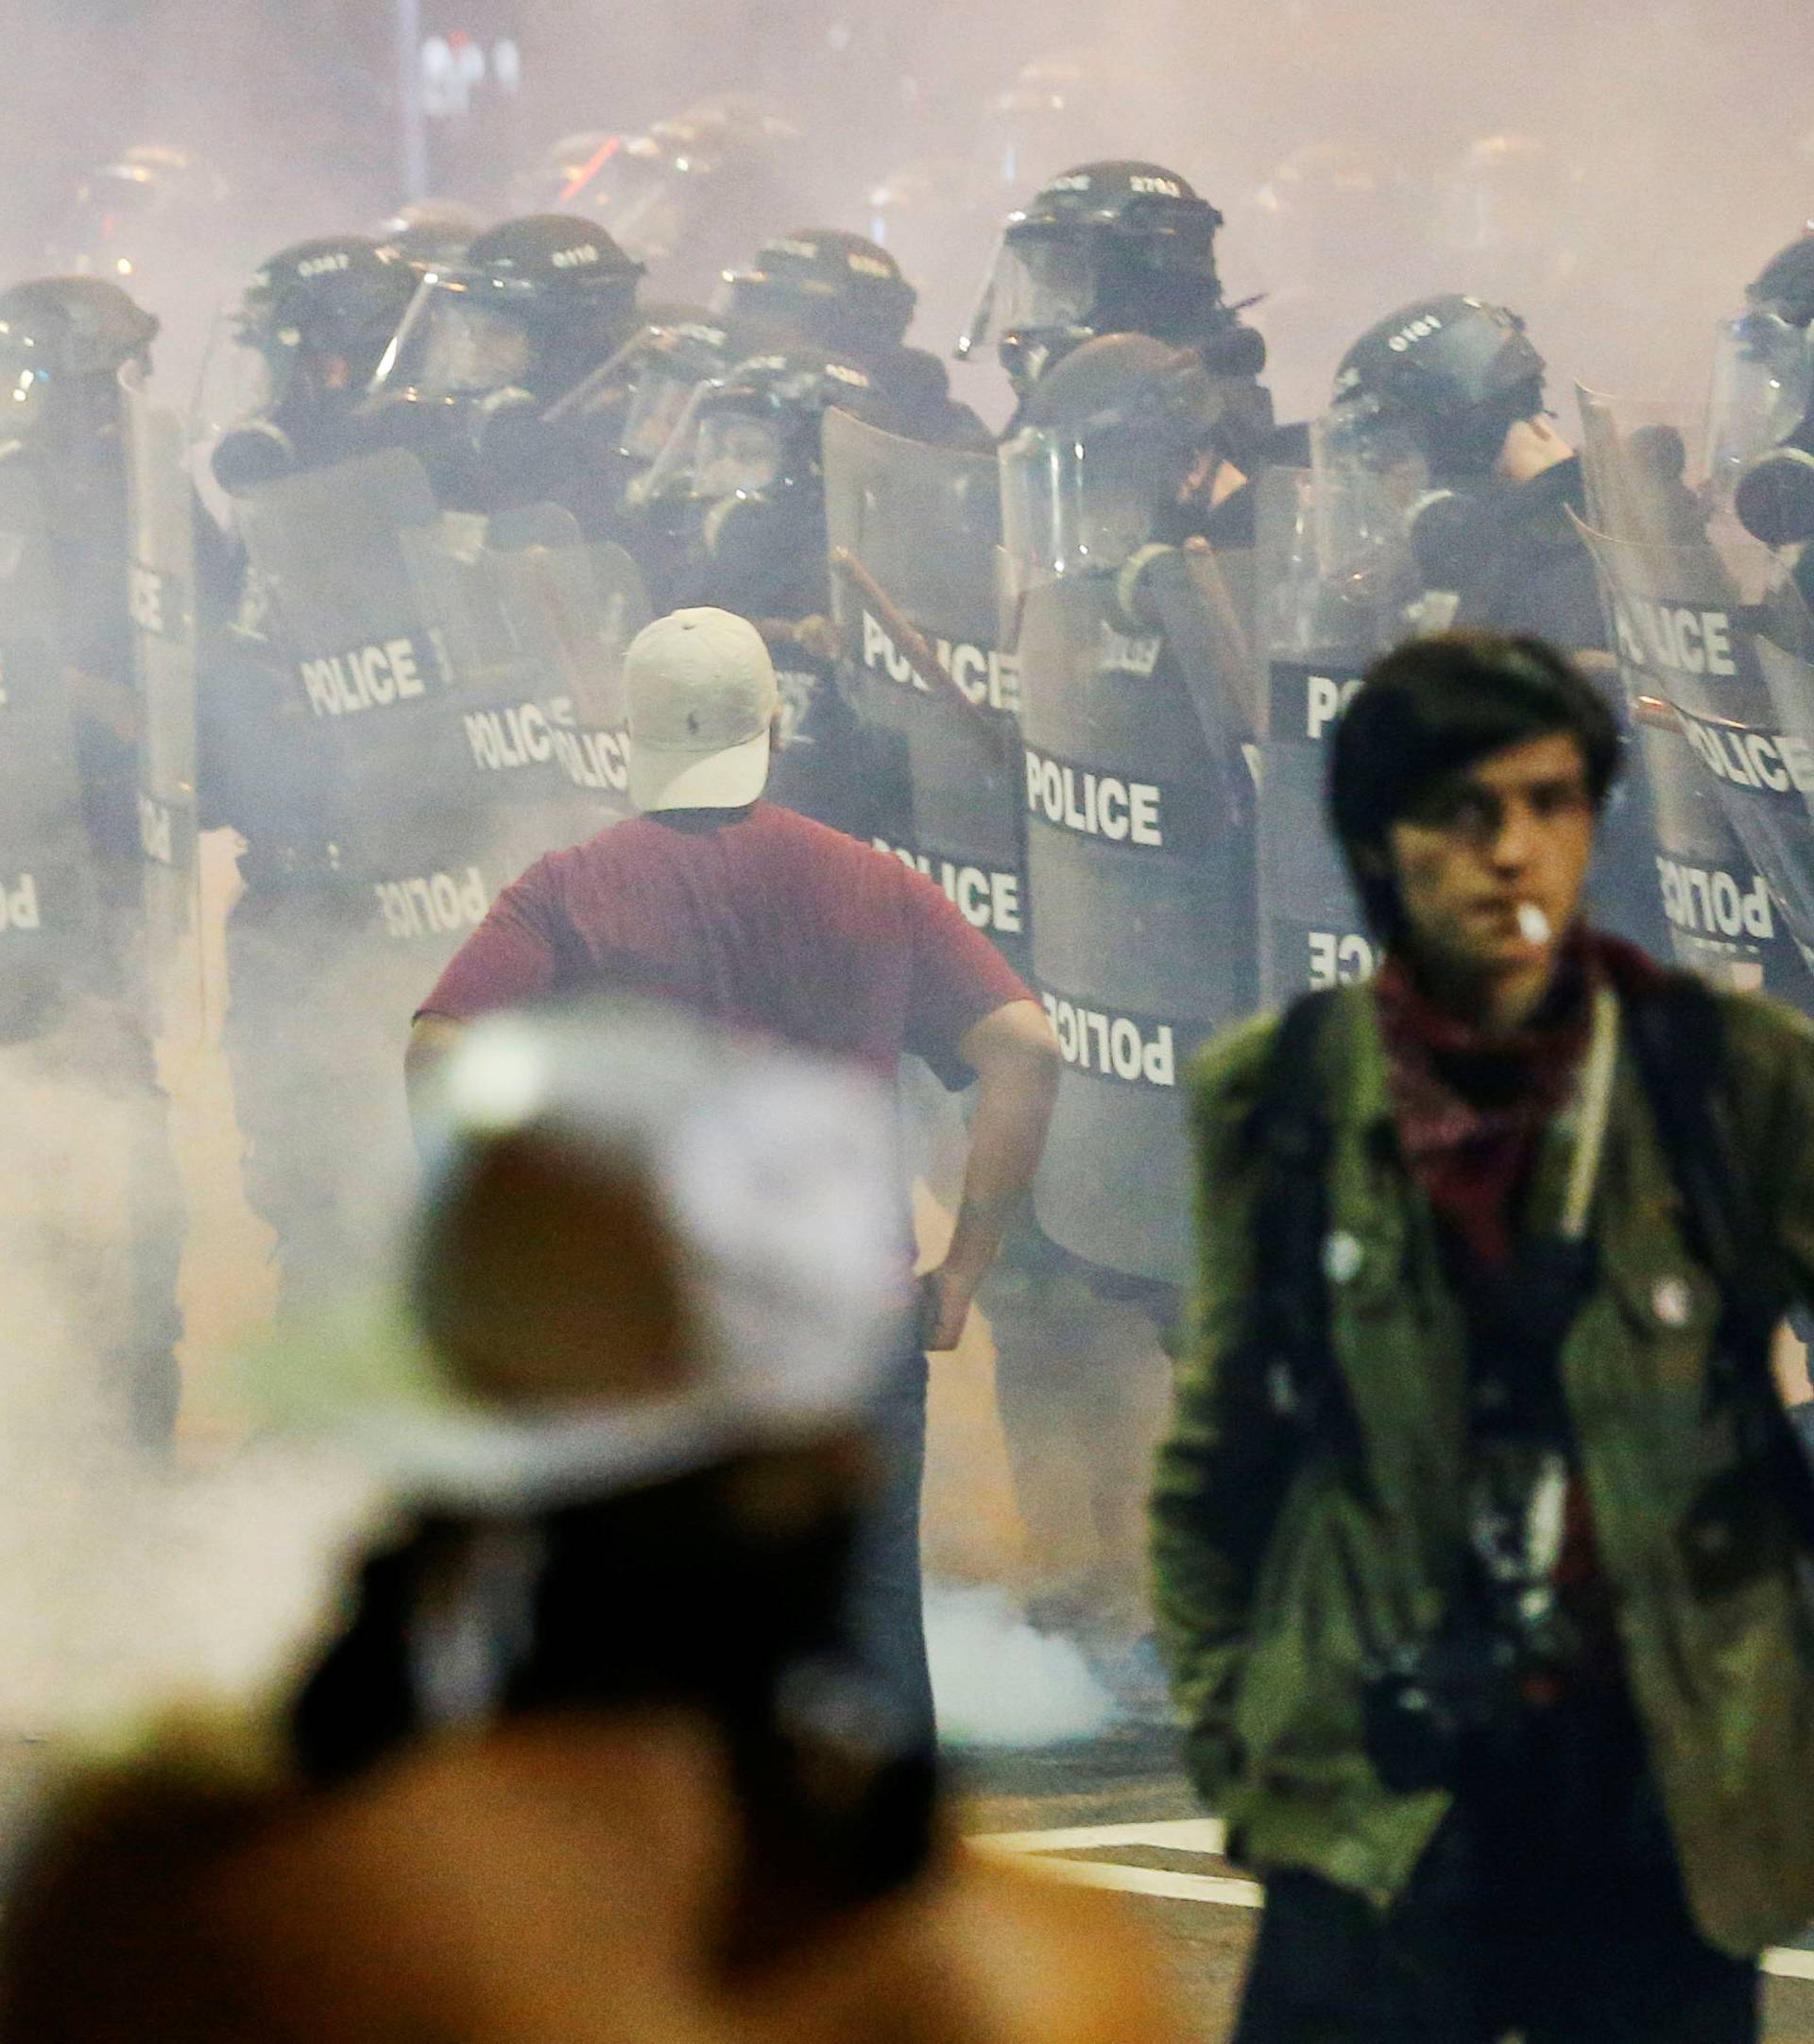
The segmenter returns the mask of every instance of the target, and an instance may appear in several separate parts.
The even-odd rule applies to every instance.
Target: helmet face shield
[[[196,438],[210,438],[250,418],[268,414],[285,402],[300,336],[272,333],[254,306],[221,311],[214,320],[197,385],[192,428]]]
[[[1001,451],[1003,543],[1021,587],[1070,575],[1117,570],[1153,536],[1159,501],[1151,444],[1140,436],[1098,436],[1087,440],[1064,429],[1027,428]]]
[[[666,447],[687,408],[697,382],[659,357],[651,357],[637,379],[623,427],[621,452],[644,463],[653,463]]]
[[[1315,551],[1320,574],[1326,581],[1373,573],[1403,556],[1409,547],[1412,515],[1432,487],[1429,463],[1407,420],[1365,396],[1342,402],[1311,424]]]
[[[1084,329],[1097,299],[1098,267],[1094,252],[1083,238],[1023,232],[1005,238],[995,271],[991,322],[999,333]]]
[[[1707,473],[1717,502],[1726,505],[1749,462],[1781,445],[1802,426],[1814,405],[1814,361],[1808,331],[1791,325],[1773,313],[1752,312],[1720,327],[1717,350],[1709,418]]]
[[[484,395],[524,381],[535,352],[523,319],[503,303],[485,303],[467,282],[452,277],[432,276],[425,280],[379,369],[373,387],[380,390],[412,390],[426,398]]]
[[[737,409],[710,410],[700,420],[693,460],[692,492],[695,498],[710,500],[758,496],[772,489],[782,474],[783,451],[779,433],[772,421]]]

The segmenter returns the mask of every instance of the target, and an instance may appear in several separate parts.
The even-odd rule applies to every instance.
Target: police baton
[[[938,660],[933,646],[896,606],[857,556],[847,547],[832,548],[830,558],[832,569],[854,587],[864,601],[875,611],[916,678],[929,693],[953,700],[983,733],[999,742],[999,724],[970,699]]]
[[[1634,723],[1681,736],[1682,726],[1672,706],[1661,697],[1640,691],[1628,695],[1630,713]],[[1585,678],[1605,691],[1616,692],[1623,687],[1621,665],[1615,655],[1597,649],[1584,649],[1572,652],[1569,658]]]

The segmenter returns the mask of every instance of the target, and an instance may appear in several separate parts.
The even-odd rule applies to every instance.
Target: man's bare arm
[[[925,1280],[929,1297],[925,1346],[937,1351],[956,1347],[977,1287],[993,1262],[1031,1184],[1040,1158],[1056,1092],[1060,1059],[1056,1038],[1040,1005],[1022,1000],[1003,1005],[974,1025],[960,1044],[962,1057],[977,1073],[977,1091],[961,1206],[947,1257]]]

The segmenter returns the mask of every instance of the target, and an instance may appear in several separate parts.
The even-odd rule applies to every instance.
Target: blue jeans
[[[858,1660],[877,1678],[899,1717],[905,1740],[931,1740],[935,1721],[924,1631],[920,1550],[920,1498],[925,1458],[928,1374],[927,1356],[909,1341],[902,1342],[872,1410],[874,1435],[883,1465],[882,1483],[859,1537],[847,1619]]]
[[[1757,1967],[1708,1946],[1691,1918],[1640,1732],[1623,1696],[1568,1701],[1532,1720],[1519,1761],[1464,1787],[1405,1891],[1383,1916],[1368,1899],[1301,1869],[1275,1873],[1268,1893],[1234,2044],[1495,2044],[1515,2031],[1533,2044],[1755,2044],[1759,2026]]]

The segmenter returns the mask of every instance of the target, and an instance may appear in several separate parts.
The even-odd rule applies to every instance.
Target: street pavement
[[[1221,1828],[1204,1818],[1178,1769],[1172,1734],[1148,1726],[1113,1730],[1095,1740],[1035,1752],[978,1752],[958,1758],[954,1770],[969,1833],[989,1850],[1004,1850],[1065,1878],[1118,1891],[1160,1937],[1177,1972],[1182,2005],[1201,2044],[1224,2044],[1231,2032],[1236,2000],[1257,1918],[1258,1889],[1221,1856]],[[1767,2044],[1814,2044],[1814,1948],[1771,1953],[1765,1987]]]

